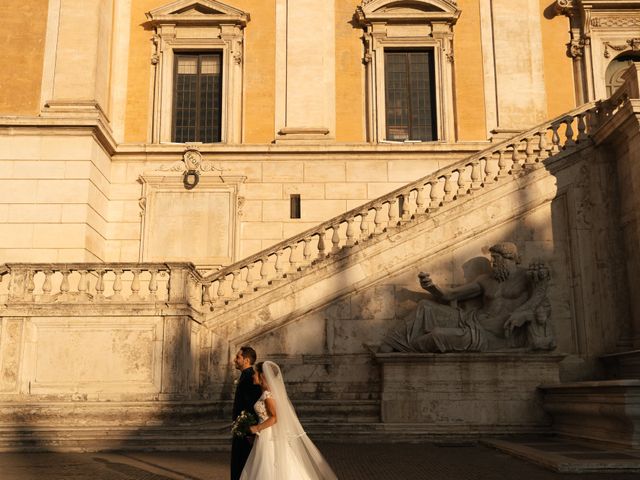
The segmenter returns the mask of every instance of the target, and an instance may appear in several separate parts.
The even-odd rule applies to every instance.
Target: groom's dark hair
[[[257,356],[256,352],[252,347],[248,346],[243,346],[239,348],[242,355],[244,358],[248,358],[250,360],[250,364],[252,365],[256,362]]]

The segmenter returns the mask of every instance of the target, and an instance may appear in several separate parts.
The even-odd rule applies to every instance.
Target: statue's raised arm
[[[418,276],[421,287],[433,295],[436,300],[443,302],[451,302],[455,300],[465,300],[476,297],[482,294],[482,287],[476,280],[463,285],[450,289],[446,289],[436,286],[428,273],[420,272]]]

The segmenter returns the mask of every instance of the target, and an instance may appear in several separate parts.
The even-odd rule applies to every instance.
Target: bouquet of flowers
[[[233,435],[242,438],[250,434],[250,426],[258,424],[257,418],[252,414],[243,410],[239,416],[235,420],[232,424],[231,431]]]

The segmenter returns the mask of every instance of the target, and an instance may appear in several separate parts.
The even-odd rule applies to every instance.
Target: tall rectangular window
[[[173,127],[173,141],[178,143],[193,142],[213,143],[221,141],[221,131],[222,55],[218,53],[202,53],[198,54],[177,54],[175,58]]]
[[[428,141],[437,140],[435,90],[433,49],[427,50],[385,50],[385,99],[386,121],[386,139],[397,141],[411,140]]]

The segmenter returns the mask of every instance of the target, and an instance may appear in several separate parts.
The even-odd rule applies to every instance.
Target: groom
[[[254,371],[252,367],[256,360],[257,356],[255,350],[248,346],[242,346],[236,354],[234,361],[235,368],[241,371],[241,375],[237,383],[234,400],[233,409],[233,421],[244,411],[255,415],[254,405],[261,395],[261,389],[259,385],[253,384],[253,378]],[[231,480],[238,480],[240,477],[251,450],[254,438],[253,436],[249,436],[241,438],[234,436],[232,441],[231,460]]]

